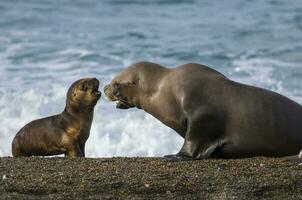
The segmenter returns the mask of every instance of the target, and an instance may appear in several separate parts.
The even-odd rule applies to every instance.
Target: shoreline
[[[99,158],[80,158],[68,159],[60,157],[42,158],[37,157],[23,158],[0,157],[0,199],[124,199],[171,199],[175,198],[186,199],[265,199],[269,198],[276,199],[302,199],[302,165],[277,158],[268,158],[260,157],[241,159],[222,160],[218,159],[191,161],[168,161],[161,158],[129,157]]]

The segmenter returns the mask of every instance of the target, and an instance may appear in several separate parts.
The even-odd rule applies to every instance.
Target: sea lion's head
[[[104,87],[104,92],[107,98],[111,101],[113,101],[117,103],[115,108],[123,109],[127,109],[135,107],[141,108],[140,107],[138,102],[140,93],[139,91],[140,89],[139,84],[138,71],[136,71],[134,67],[130,67],[121,71],[118,75],[113,78],[109,84]]]
[[[157,85],[162,76],[164,67],[160,65],[150,62],[138,62],[124,69],[112,79],[110,83],[104,87],[104,92],[107,98],[111,101],[117,102],[116,107],[120,109],[127,109],[135,107],[142,109],[142,103],[147,103],[149,97],[157,91],[158,87]]]
[[[94,107],[101,96],[101,92],[97,90],[100,88],[99,87],[99,83],[98,79],[94,78],[84,78],[86,79],[81,79],[74,82],[70,87],[67,93],[67,104],[68,104],[74,107],[81,109]]]

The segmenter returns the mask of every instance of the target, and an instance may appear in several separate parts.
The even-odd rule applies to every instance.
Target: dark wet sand
[[[0,158],[0,199],[167,199],[171,198],[188,199],[302,199],[302,166],[297,163],[287,162],[280,159],[266,158],[260,158],[229,160],[209,160],[178,162],[167,161],[160,158],[111,158],[89,159],[79,158],[75,159],[53,158]]]

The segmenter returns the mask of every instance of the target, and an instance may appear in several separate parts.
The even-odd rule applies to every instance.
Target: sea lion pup
[[[271,91],[235,82],[229,79],[222,74],[206,66],[192,63],[179,66],[175,68],[168,68],[151,62],[139,62],[123,70],[113,78],[111,82],[104,87],[104,91],[109,100],[117,102],[117,108],[126,109],[136,107],[149,113],[174,130],[184,138],[184,143],[180,151],[175,155],[168,155],[167,158],[177,160],[214,158],[237,158],[261,156],[281,157],[291,155],[297,155],[302,148],[302,106],[284,96]]]
[[[66,105],[64,110],[61,114],[48,117],[32,121],[23,127],[16,135],[12,143],[12,153],[14,157],[25,156],[48,156],[52,155],[65,154],[66,157],[85,157],[85,143],[89,136],[90,132],[91,124],[93,120],[93,115],[94,107],[101,96],[101,92],[98,91],[99,85],[99,81],[95,78],[87,78],[85,79],[80,79],[72,84],[67,93]]]

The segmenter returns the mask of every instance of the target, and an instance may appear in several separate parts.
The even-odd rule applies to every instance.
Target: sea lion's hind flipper
[[[298,155],[290,156],[283,157],[280,159],[284,159],[283,160],[292,162],[297,163],[302,163],[302,149]]]

